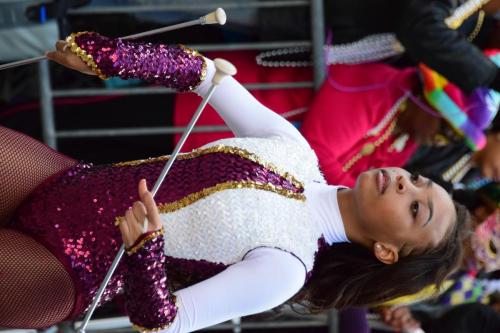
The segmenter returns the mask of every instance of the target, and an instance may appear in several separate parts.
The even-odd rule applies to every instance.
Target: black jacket
[[[456,84],[465,91],[469,92],[478,87],[489,87],[500,91],[500,72],[496,64],[483,55],[480,49],[466,39],[466,35],[460,31],[451,29],[445,24],[445,20],[462,1],[453,0],[327,0],[325,4],[325,13],[327,25],[332,29],[334,44],[350,42],[375,33],[391,32],[395,34],[405,48],[409,56],[416,62],[423,62]]]

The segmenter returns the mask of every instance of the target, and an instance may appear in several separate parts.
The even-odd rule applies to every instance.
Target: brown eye
[[[419,208],[419,203],[415,201],[411,205],[411,213],[414,218],[416,218],[418,214]]]
[[[417,183],[420,178],[420,175],[416,173],[412,173],[414,174],[411,174],[410,179],[413,183]]]
[[[497,252],[497,249],[495,245],[491,239],[489,242],[489,247],[492,253],[494,253],[496,256]]]

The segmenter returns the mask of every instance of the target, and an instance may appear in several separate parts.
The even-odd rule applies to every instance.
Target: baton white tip
[[[236,74],[237,73],[237,69],[236,68],[233,64],[226,60],[219,58],[214,59],[214,64],[216,68],[216,72],[212,80],[212,84],[216,85],[220,83],[222,79],[229,75],[232,76]]]
[[[227,17],[225,12],[222,8],[218,8],[218,9],[204,16],[204,24],[217,24],[224,25],[226,22]]]
[[[217,22],[221,25],[224,25],[226,23],[227,17],[225,12],[223,8],[217,8],[216,12],[215,10]]]

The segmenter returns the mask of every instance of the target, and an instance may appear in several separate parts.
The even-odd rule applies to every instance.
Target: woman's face
[[[411,174],[402,168],[386,168],[366,171],[358,177],[354,192],[355,201],[357,206],[357,212],[361,227],[371,236],[373,241],[394,245],[400,255],[404,256],[416,251],[420,251],[437,245],[446,235],[456,217],[454,205],[449,195],[443,188],[424,177]]]

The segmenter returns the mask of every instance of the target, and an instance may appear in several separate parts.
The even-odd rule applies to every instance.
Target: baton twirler
[[[177,144],[171,156],[162,170],[151,192],[153,197],[154,197],[174,162],[187,138],[191,132],[196,122],[199,118],[208,101],[214,92],[217,86],[226,76],[230,75],[232,76],[236,74],[236,69],[232,64],[225,60],[221,59],[215,59],[214,61],[216,72],[212,80],[212,84],[208,92],[201,102],[187,127],[180,140]],[[109,282],[125,251],[125,247],[123,244],[119,250],[95,296],[91,305],[85,316],[81,325],[78,329],[78,333],[84,333],[90,319],[101,298],[103,293]],[[143,228],[144,232],[146,232],[148,228],[148,221],[146,218]]]

